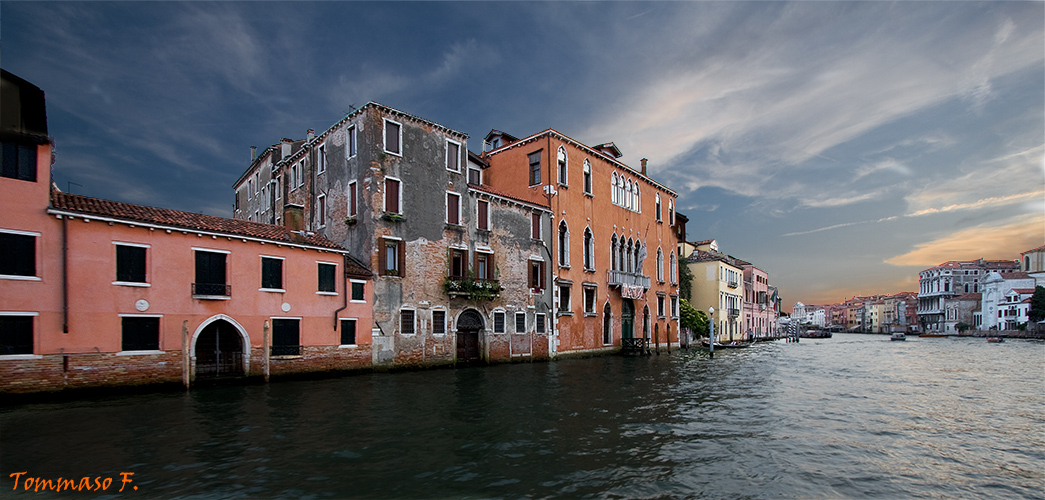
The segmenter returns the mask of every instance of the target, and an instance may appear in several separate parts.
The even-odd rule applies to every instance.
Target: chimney
[[[310,141],[314,138],[314,133],[315,133],[314,129],[308,129],[307,132],[307,140]]]
[[[640,159],[641,169],[641,174],[646,176],[647,172],[647,161],[649,161],[645,158]]]
[[[283,225],[291,231],[291,240],[297,243],[303,242],[305,238],[304,231],[304,209],[303,205],[289,204],[284,205],[283,220]]]
[[[281,140],[281,158],[285,158],[291,154],[293,139],[283,138]]]
[[[257,146],[252,146],[250,147],[251,153],[251,162],[255,161],[257,157],[256,154],[257,150]]]

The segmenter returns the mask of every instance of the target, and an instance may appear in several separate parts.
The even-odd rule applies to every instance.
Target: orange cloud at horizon
[[[1021,252],[1042,246],[1045,242],[1045,214],[1023,214],[1012,218],[1010,223],[998,226],[980,226],[960,230],[928,242],[916,245],[915,249],[907,253],[886,259],[885,263],[897,266],[918,266],[929,268],[948,261],[985,259],[992,260],[1017,260]]]

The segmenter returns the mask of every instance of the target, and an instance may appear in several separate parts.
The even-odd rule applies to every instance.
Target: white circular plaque
[[[150,306],[149,302],[144,299],[139,299],[141,300],[136,301],[135,306],[138,311],[143,312],[147,310]]]
[[[291,308],[291,305],[288,303],[283,303],[281,307],[282,311],[285,312],[289,312]]]

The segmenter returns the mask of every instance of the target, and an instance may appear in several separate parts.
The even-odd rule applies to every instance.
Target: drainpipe
[[[69,332],[68,315],[69,317],[68,296],[69,285],[68,274],[68,238],[67,234],[68,216],[62,216],[62,275],[63,279],[62,294],[63,322],[62,328],[63,333],[68,334]]]
[[[348,295],[351,291],[346,283],[344,293],[343,302],[342,306],[335,311],[333,317],[333,327],[336,332],[337,329],[338,317],[339,313],[347,308],[348,300]],[[343,254],[343,277],[342,281],[347,281],[347,268],[349,259],[347,255]]]

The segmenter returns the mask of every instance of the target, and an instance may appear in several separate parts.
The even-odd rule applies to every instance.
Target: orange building
[[[0,336],[0,392],[27,392],[167,382],[189,385],[207,378],[241,377],[366,368],[371,366],[372,283],[369,271],[340,246],[324,238],[292,228],[108,201],[58,192],[50,182],[51,144],[46,132],[43,93],[29,83],[4,72],[3,170],[0,179]],[[22,116],[9,121],[8,110],[17,109]]]
[[[531,203],[547,207],[552,213],[552,235],[548,240],[555,310],[551,344],[555,355],[574,354],[637,348],[649,345],[669,347],[678,343],[678,257],[675,253],[684,230],[675,213],[677,194],[648,176],[645,158],[637,170],[619,161],[622,153],[611,143],[589,147],[554,130],[548,130],[520,139],[494,129],[486,136],[482,158],[487,162],[483,174],[483,184]]]

